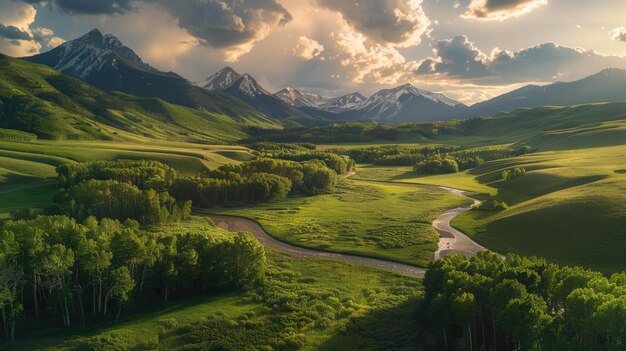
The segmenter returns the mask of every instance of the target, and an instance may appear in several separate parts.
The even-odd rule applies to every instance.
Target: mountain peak
[[[226,88],[228,89],[236,89],[249,96],[254,97],[258,95],[272,95],[258,84],[258,83],[252,76],[247,73],[245,73]]]
[[[195,84],[207,90],[221,90],[225,89],[242,76],[232,68],[230,66],[226,66],[205,80],[201,82]]]
[[[96,28],[95,28],[90,31],[72,41],[81,42],[92,42],[95,44],[101,44],[103,40],[103,34]]]
[[[274,94],[276,97],[289,104],[296,107],[317,107],[329,100],[317,94],[303,92],[297,89],[291,87],[287,87]]]

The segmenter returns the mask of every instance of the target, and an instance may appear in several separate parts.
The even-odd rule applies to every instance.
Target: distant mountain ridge
[[[291,125],[317,125],[345,121],[376,121],[388,123],[431,121],[492,115],[524,108],[533,108],[551,105],[556,106],[567,106],[600,102],[615,102],[626,101],[626,70],[608,69],[586,78],[572,82],[560,82],[542,86],[530,85],[469,107],[444,95],[419,89],[408,83],[394,88],[381,90],[366,98],[358,92],[338,97],[327,97],[289,87],[272,94],[248,74],[241,74],[230,67],[226,67],[205,80],[194,84],[174,72],[162,72],[146,63],[130,48],[126,46],[116,37],[110,34],[104,35],[96,29],[78,38],[67,42],[48,52],[25,58],[26,61],[43,64],[109,92],[118,91],[139,97],[158,98],[177,105],[203,109],[209,112],[228,116],[242,123],[254,124],[272,119]]]
[[[523,108],[533,108],[547,106],[569,106],[602,102],[621,102],[626,101],[626,70],[613,68],[604,70],[591,76],[572,82],[559,82],[543,86],[529,85],[486,101],[472,105],[466,113],[465,117],[492,115],[502,112],[509,112]]]

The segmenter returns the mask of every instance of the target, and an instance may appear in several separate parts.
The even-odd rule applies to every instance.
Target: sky
[[[267,90],[276,91],[287,86],[332,97],[357,91],[369,95],[379,90],[409,83],[426,90],[441,93],[467,104],[479,102],[528,84],[542,84],[580,79],[606,68],[626,68],[626,0],[257,0],[0,0],[0,52],[17,57],[45,52],[94,28],[116,36],[152,66],[164,71],[173,71],[192,81],[201,81],[227,65],[242,73],[251,73]]]

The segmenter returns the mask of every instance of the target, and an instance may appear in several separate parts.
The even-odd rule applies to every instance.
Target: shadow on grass
[[[117,330],[139,328],[156,328],[161,317],[168,317],[173,314],[197,306],[212,303],[217,303],[221,300],[237,297],[242,292],[229,292],[231,293],[213,294],[202,296],[198,295],[178,298],[168,303],[158,302],[148,305],[126,310],[119,321],[112,320],[104,321],[93,321],[83,328],[76,326],[68,328],[62,327],[60,321],[50,318],[35,322],[31,319],[28,323],[23,321],[17,325],[16,332],[16,342],[9,344],[0,342],[0,351],[7,347],[12,350],[31,350],[33,346],[42,347],[48,347],[57,346],[76,337],[86,338]],[[230,305],[239,306],[254,305],[243,300],[234,303],[229,301]],[[206,316],[201,312],[202,316],[198,317],[198,321]]]
[[[401,304],[388,308],[374,310],[351,319],[344,328],[324,343],[320,345],[319,349],[324,350],[386,350],[413,350],[422,350],[421,340],[418,325],[418,311],[419,299],[415,298]]]

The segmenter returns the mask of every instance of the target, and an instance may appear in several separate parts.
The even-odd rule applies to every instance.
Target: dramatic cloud
[[[622,27],[619,27],[611,31],[611,36],[613,40],[617,41],[626,42],[626,28]]]
[[[179,25],[199,40],[201,44],[226,51],[228,61],[235,61],[242,55],[249,52],[253,47],[255,43],[263,39],[277,28],[291,21],[292,17],[281,5],[274,0],[241,1],[237,0],[188,0],[184,1],[172,0],[153,0],[169,12],[178,20]]]
[[[300,36],[297,42],[296,46],[293,51],[294,56],[307,60],[311,60],[316,57],[320,55],[324,50],[324,46],[318,42],[305,36]]]
[[[472,0],[467,10],[462,16],[464,18],[470,19],[502,21],[512,17],[518,17],[531,12],[540,7],[548,4],[548,0]]]
[[[23,0],[24,2],[45,4],[71,15],[119,15],[135,12],[140,4],[155,4],[166,10],[173,17],[178,21],[178,25],[197,39],[199,44],[223,50],[226,55],[228,61],[235,61],[242,55],[249,52],[257,42],[263,39],[277,28],[291,21],[291,15],[275,0],[255,0],[251,1],[229,0],[120,0],[113,1],[106,0]]]
[[[626,67],[626,58],[618,56],[604,56],[589,50],[569,48],[551,43],[547,43],[514,52],[495,49],[489,55],[483,54],[466,36],[458,36],[453,39],[440,41],[436,44],[433,51],[435,56],[422,61],[417,71],[418,75],[425,76],[440,76],[486,84],[508,84],[526,81],[548,81],[558,79],[579,78],[583,76],[595,73],[603,68],[616,67]]]
[[[56,37],[53,31],[47,28],[32,28],[37,12],[32,5],[21,2],[10,1],[3,5],[0,14],[0,51],[13,56],[26,56],[38,53],[44,45],[50,47],[63,41],[63,39]]]
[[[386,45],[381,45],[370,42],[366,36],[348,29],[336,35],[336,43],[339,51],[342,65],[346,71],[350,73],[352,81],[356,83],[362,83],[367,80],[382,84],[396,84],[402,77],[408,75],[414,68],[415,62],[407,63],[405,58],[397,50],[390,46]]]
[[[97,15],[101,14],[116,15],[123,14],[133,10],[131,3],[132,0],[113,0],[115,1],[107,0],[54,0],[54,4],[61,10],[69,14],[76,14]],[[28,1],[31,2],[35,2],[32,0]],[[36,2],[42,2],[41,0]]]
[[[7,39],[16,40],[30,40],[31,38],[30,34],[24,31],[23,31],[16,27],[11,25],[6,26],[1,23],[0,24],[0,37]]]
[[[317,0],[320,5],[332,10],[340,12],[345,20],[353,29],[366,36],[373,41],[380,44],[387,44],[399,47],[410,47],[420,44],[422,36],[430,29],[430,23],[421,6],[422,0]]]

